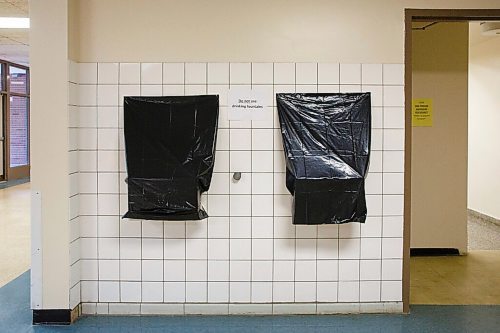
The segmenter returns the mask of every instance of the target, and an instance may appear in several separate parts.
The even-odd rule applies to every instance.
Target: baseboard
[[[383,302],[329,303],[82,303],[82,316],[97,315],[111,315],[115,316],[124,315],[128,316],[143,315],[175,315],[179,316],[188,315],[302,315],[345,314],[378,313],[403,313],[403,303],[399,301],[381,301]]]
[[[458,249],[454,248],[411,248],[410,251],[410,256],[412,257],[425,256],[456,256],[460,255],[460,253]]]
[[[33,325],[69,325],[78,319],[81,315],[81,303],[71,310],[69,309],[45,309],[47,310],[35,309],[33,311]]]
[[[47,310],[33,309],[33,325],[71,325],[71,309],[53,309]]]
[[[500,219],[497,219],[493,217],[476,211],[471,209],[469,209],[467,210],[468,216],[469,218],[473,218],[483,222],[494,224],[498,226],[500,226]]]

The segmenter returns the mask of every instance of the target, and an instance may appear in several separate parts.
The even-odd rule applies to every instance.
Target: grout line
[[[384,107],[385,107],[384,98],[385,89],[382,84],[382,92],[381,100],[382,108],[382,137],[381,148],[382,152],[381,156],[382,172],[382,182],[381,187],[382,185],[381,204],[381,216],[380,245],[380,272],[379,301],[383,300],[382,299],[382,278],[383,258],[382,254],[383,248],[383,238],[384,212],[384,160],[383,156],[384,150],[384,136],[385,132],[384,123],[384,116],[385,112]],[[382,64],[382,83],[384,82],[384,64]]]
[[[96,194],[96,215],[97,213],[96,222],[96,236],[97,258],[97,290],[98,302],[100,299],[100,267],[100,263],[101,259],[99,253],[99,238],[100,240],[99,233],[99,196],[100,195]],[[100,170],[99,169],[99,157],[98,150],[99,146],[98,113],[96,115],[96,171]],[[96,113],[97,113],[97,101],[99,97],[98,94],[99,94],[98,90],[98,86],[96,83],[95,87],[96,91],[96,102],[95,100],[96,108]],[[99,178],[97,172],[96,174],[96,187],[97,193],[99,188]],[[97,64],[97,83],[99,77],[98,68]]]
[[[250,132],[250,151],[251,149],[250,158],[250,171],[249,175],[250,179],[250,216],[251,214],[250,221],[250,259],[251,257],[250,264],[250,275],[249,279],[250,289],[249,302],[251,302],[253,298],[252,295],[252,279],[253,257],[253,199],[253,191],[252,176],[253,164],[252,166],[253,158],[253,132],[254,122],[252,119],[250,122],[251,129]],[[252,81],[252,63],[250,63],[250,89],[253,90]]]

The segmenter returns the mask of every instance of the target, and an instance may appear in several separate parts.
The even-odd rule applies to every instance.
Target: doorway
[[[29,114],[29,68],[25,66],[5,61],[0,60],[0,125],[0,181],[9,181],[28,178],[30,174],[30,168],[29,127],[30,118]]]
[[[490,269],[500,258],[492,258],[474,253],[468,256],[459,256],[467,253],[467,109],[468,23],[472,21],[500,21],[500,10],[416,10],[408,9],[405,13],[405,99],[406,119],[405,142],[405,223],[403,281],[403,296],[405,311],[409,311],[409,304],[495,304],[495,299],[481,296],[490,296],[489,291],[495,289],[495,274]],[[431,101],[430,113],[436,122],[427,128],[413,127],[412,104],[418,99]],[[429,38],[437,38],[439,31],[448,37],[440,43],[426,44],[412,33],[416,30],[424,31],[434,29]],[[410,248],[415,246],[415,238],[425,236],[421,252],[430,256],[410,259]],[[447,196],[439,196],[439,185],[457,189]],[[448,86],[451,91],[444,91],[440,97],[436,97],[436,87]],[[431,56],[425,65],[415,59],[423,54]],[[444,146],[448,148],[440,151],[433,146],[432,142],[445,142]],[[429,221],[433,223],[419,229],[418,221]],[[439,155],[450,157],[453,162],[446,164]],[[444,69],[437,75],[431,76],[436,66]],[[466,45],[458,44],[458,39],[465,35]],[[427,156],[427,160],[417,160],[420,155]],[[432,185],[436,189],[435,193],[428,190]],[[447,255],[453,254],[457,256],[435,256],[436,254]],[[428,181],[427,192],[423,191],[426,187],[424,183]],[[440,236],[445,245],[440,247]],[[460,220],[459,227],[452,224]],[[459,52],[466,58],[459,59]],[[428,153],[434,151],[435,157]],[[449,114],[443,115],[448,108]],[[479,296],[474,298],[469,295]]]

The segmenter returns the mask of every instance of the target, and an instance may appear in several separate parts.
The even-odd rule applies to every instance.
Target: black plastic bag
[[[126,158],[128,177],[128,211],[123,218],[153,220],[199,220],[208,217],[200,202],[200,195],[209,189],[213,170],[219,107],[218,95],[204,95],[200,96],[151,97],[124,97],[124,126]]]
[[[367,214],[364,183],[368,167],[371,131],[371,110],[370,93],[328,93],[312,94],[291,93],[287,94],[277,94],[277,104],[286,161],[286,187],[294,197],[293,208],[293,224],[337,224],[351,222],[365,222]]]

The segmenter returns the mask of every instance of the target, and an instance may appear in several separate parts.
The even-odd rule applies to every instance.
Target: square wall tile
[[[318,84],[323,85],[331,85],[335,84],[335,85],[340,83],[340,65],[337,63],[318,63]]]
[[[229,171],[232,172],[248,172],[252,171],[252,153],[249,151],[231,151],[230,154],[230,167]]]
[[[163,281],[163,260],[143,260],[142,263],[142,281]]]
[[[402,64],[384,64],[383,67],[383,79],[385,85],[404,85],[404,65]]]
[[[165,260],[164,263],[164,280],[167,281],[185,281],[186,260]]]
[[[140,84],[141,73],[140,64],[138,63],[120,63],[119,68],[120,72],[119,73],[119,83],[122,84]]]
[[[252,63],[252,83],[255,84],[272,84],[273,82],[273,63]]]
[[[229,216],[229,196],[227,195],[209,195],[208,198],[209,215],[212,216]]]
[[[359,302],[359,285],[360,283],[356,281],[340,281],[338,284],[338,302]]]
[[[139,282],[122,282],[120,285],[120,291],[121,301],[124,302],[141,302],[141,283]],[[162,295],[163,293],[163,289],[161,293]]]
[[[255,150],[273,150],[273,147],[274,133],[273,129],[253,129],[252,132],[252,149]]]
[[[227,260],[209,260],[208,263],[208,280],[211,281],[229,281],[229,261]]]
[[[316,262],[316,277],[317,281],[337,281],[338,279],[338,271],[339,261],[337,260],[319,260],[317,261]]]
[[[254,281],[272,281],[273,277],[273,262],[270,260],[267,261],[261,260],[257,261],[253,261],[252,264],[252,273],[251,280]]]
[[[405,102],[404,93],[404,86],[384,86],[384,106],[389,107],[404,107],[404,100]]]
[[[247,260],[243,261],[237,260],[233,260],[230,264],[230,281],[250,281],[251,275],[251,261]]]
[[[163,302],[163,282],[142,282],[142,302],[154,302],[156,303]]]
[[[398,281],[402,280],[402,259],[398,259],[394,260],[383,260],[382,263],[382,280],[398,280]]]
[[[311,84],[316,85],[317,83],[317,74],[318,70],[317,63],[297,63],[296,66],[296,84],[302,85],[303,84]]]
[[[141,279],[142,271],[141,260],[120,260],[120,280],[125,281],[140,281]]]
[[[232,174],[228,173],[229,187],[229,193],[232,194],[251,194],[252,190],[252,183],[253,177],[257,174],[253,174],[249,172],[243,172],[242,174],[241,172],[241,177],[238,181],[234,179]]]
[[[97,63],[80,63],[76,64],[78,68],[78,80],[80,84],[96,84],[97,82]]]
[[[357,85],[361,84],[361,65],[359,64],[340,64],[340,84],[357,84]]]
[[[162,73],[163,75],[162,63],[142,63],[140,64],[141,68],[141,84],[154,84],[161,85],[162,83]]]
[[[208,63],[208,84],[229,84],[229,63]]]
[[[99,290],[99,302],[119,302],[120,298],[120,293],[119,282],[111,281],[100,281],[98,282]]]
[[[231,84],[250,84],[251,82],[251,64],[249,63],[231,63],[230,66],[230,80]]]
[[[207,298],[207,283],[205,282],[186,282],[186,302],[191,303],[195,303],[206,302]]]
[[[184,282],[165,282],[164,285],[164,302],[167,303],[182,303],[186,301],[186,296],[185,292],[186,288],[186,283]]]
[[[115,84],[115,85],[119,83],[119,64],[117,63],[98,63],[98,84]]]
[[[209,282],[208,285],[208,302],[211,303],[227,303],[229,300],[229,282]]]
[[[273,194],[273,173],[269,172],[271,173],[256,173],[252,174],[252,187],[251,185],[252,194]]]
[[[360,301],[363,302],[379,302],[380,300],[380,282],[378,281],[361,281],[360,284]]]
[[[277,85],[295,84],[295,64],[293,63],[274,63],[274,84]]]
[[[207,64],[205,63],[186,63],[185,66],[185,84],[206,84],[207,80]]]
[[[292,282],[273,282],[273,302],[293,302],[294,300],[294,283]]]
[[[117,260],[99,260],[98,263],[99,270],[98,274],[99,278],[100,281],[105,280],[118,280],[119,278],[119,261]]]
[[[252,260],[272,260],[273,258],[273,240],[271,239],[253,239],[252,242]]]
[[[337,302],[338,296],[337,298],[338,282],[317,282],[317,301],[320,302],[329,302],[333,303]]]
[[[384,128],[404,128],[405,126],[405,112],[404,108],[400,107],[388,107],[384,108]]]
[[[268,303],[272,302],[272,297],[273,291],[272,286],[272,282],[253,282],[251,285],[251,302],[254,303]]]
[[[362,64],[362,84],[365,85],[365,84],[372,85],[378,85],[382,84],[382,64]]]
[[[163,84],[181,84],[181,85],[185,83],[184,81],[185,77],[184,75],[185,67],[184,63],[163,63]]]
[[[230,242],[230,259],[233,260],[250,260],[251,258],[251,240],[249,239],[231,239]]]
[[[271,151],[252,151],[252,171],[255,172],[272,172],[273,170],[273,152]]]
[[[382,281],[381,286],[381,301],[402,301],[402,282],[400,281]]]
[[[230,302],[239,303],[248,303],[250,302],[251,294],[251,286],[250,282],[230,282],[230,290],[229,288],[230,296]]]
[[[251,129],[231,129],[230,132],[230,150],[251,150],[252,148],[252,134]]]

